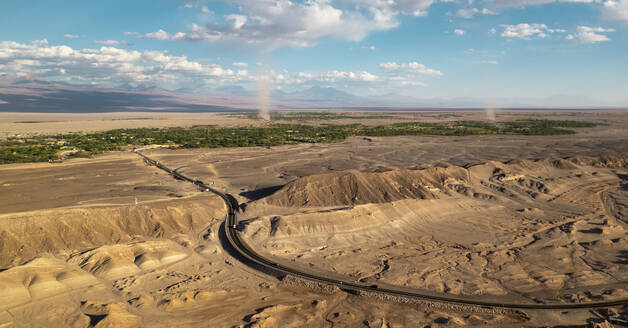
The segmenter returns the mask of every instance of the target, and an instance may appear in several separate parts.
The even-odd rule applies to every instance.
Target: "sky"
[[[225,89],[241,88],[254,92],[262,83],[274,90],[297,92],[317,86],[335,88],[355,95],[387,98],[402,97],[455,99],[480,98],[488,105],[508,99],[536,99],[557,107],[577,101],[605,106],[628,106],[628,0],[257,0],[221,0],[201,1],[161,0],[106,1],[2,0],[0,4],[0,74],[38,77],[71,84],[128,87],[154,86],[170,90],[209,94]]]

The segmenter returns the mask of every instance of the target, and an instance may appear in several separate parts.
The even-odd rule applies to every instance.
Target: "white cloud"
[[[297,75],[298,78],[311,79],[312,79],[316,76],[314,74],[303,72],[299,72]]]
[[[502,37],[511,38],[518,38],[526,40],[529,40],[534,37],[543,38],[547,38],[550,34],[557,33],[563,33],[566,31],[562,29],[552,29],[548,28],[546,24],[534,24],[522,23],[515,25],[501,25],[504,29],[501,35]]]
[[[423,82],[415,81],[405,81],[401,80],[403,81],[398,81],[401,86],[405,86],[420,87],[425,87],[428,85]]]
[[[205,65],[188,59],[184,56],[170,56],[160,51],[140,51],[121,49],[108,46],[104,46],[98,49],[76,49],[63,45],[54,46],[48,44],[46,40],[39,40],[27,44],[23,44],[11,41],[0,42],[0,63],[3,67],[3,71],[20,76],[25,75],[35,75],[53,79],[61,79],[76,83],[86,83],[119,85],[127,83],[153,83],[159,85],[176,85],[209,80],[222,82],[227,81],[234,81],[244,78],[249,74],[246,70],[233,71],[214,64]]]
[[[187,31],[172,34],[161,30],[143,36],[152,38],[194,42],[203,41],[231,40],[273,48],[289,45],[290,46],[305,47],[314,45],[319,38],[326,37],[352,41],[361,41],[371,32],[388,30],[399,26],[398,15],[426,16],[428,8],[437,0],[316,0],[300,1],[278,0],[226,0],[238,7],[238,12],[224,16],[225,23],[215,23],[203,25],[191,24]]]
[[[465,9],[463,8],[464,9],[459,9],[456,13],[457,16],[463,18],[469,19],[479,12],[480,11],[476,8]]]
[[[152,38],[160,40],[166,40],[170,38],[170,35],[165,31],[161,29],[158,30],[158,31],[145,34],[141,37],[146,38]]]
[[[463,9],[459,9],[456,13],[456,16],[467,19],[470,19],[477,14],[488,15],[496,15],[496,13],[486,8],[481,9],[481,10],[477,8],[461,8]]]
[[[382,63],[378,66],[383,69],[389,71],[397,70],[401,68],[401,65],[400,65],[395,62],[384,62],[386,63]]]
[[[64,38],[73,39],[78,38],[81,36],[74,34],[64,34]]]
[[[365,86],[376,86],[378,91],[387,90],[393,91],[400,87],[423,87],[427,84],[416,80],[416,75],[401,75],[395,74],[387,76],[376,75],[366,71],[355,71],[355,72],[335,70],[332,70],[317,74],[306,72],[300,72],[291,76],[289,75],[282,75],[282,79],[278,79],[272,74],[269,75],[276,83],[280,83],[286,85],[303,85],[307,86],[318,85],[329,86],[341,89],[352,88],[358,88],[358,89]]]
[[[366,71],[349,72],[334,70],[325,73],[319,76],[318,80],[326,82],[338,82],[342,81],[363,82],[375,82],[381,79],[377,76]]]
[[[96,44],[112,46],[133,46],[133,44],[126,41],[108,40],[94,40],[95,45]]]
[[[410,78],[402,76],[393,76],[388,79],[388,83],[394,86],[396,85],[404,87],[410,86],[411,87],[423,87],[428,86],[423,82],[413,80]]]
[[[570,3],[600,3],[602,0],[491,0],[494,4],[502,6],[512,7],[516,7],[528,5],[540,5],[557,2]]]
[[[607,0],[604,4],[602,11],[603,16],[608,19],[619,20],[628,20],[628,0]]]
[[[400,72],[418,75],[443,76],[443,73],[441,71],[429,68],[424,65],[417,62],[413,62],[401,64],[394,62],[387,62],[385,63],[380,63],[379,67],[386,71],[391,72]]]
[[[242,62],[234,62],[233,61],[232,66],[237,67],[248,67],[248,63]]]
[[[247,23],[248,17],[243,15],[231,14],[233,15],[228,15],[224,17],[228,20],[232,20],[233,21],[232,26],[233,29],[238,30],[240,29]]]
[[[460,29],[456,29],[455,28],[454,33],[460,36],[465,35],[466,32],[464,30]]]
[[[611,40],[610,38],[604,34],[600,33],[607,33],[614,32],[617,30],[610,28],[595,27],[581,26],[577,26],[577,32],[573,34],[568,34],[566,37],[567,40],[577,40],[583,43],[597,43]]]
[[[120,43],[119,41],[113,40],[95,40],[94,43],[104,45],[119,45]]]

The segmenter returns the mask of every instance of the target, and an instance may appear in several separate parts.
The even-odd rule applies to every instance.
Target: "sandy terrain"
[[[45,135],[63,133],[92,132],[123,128],[152,128],[185,127],[196,125],[240,126],[263,125],[269,123],[259,120],[248,119],[245,114],[231,113],[169,113],[135,112],[87,113],[81,114],[65,113],[22,113],[0,112],[0,139],[12,136]],[[437,122],[459,120],[488,120],[505,121],[523,118],[583,120],[614,123],[618,119],[623,120],[624,111],[618,110],[578,111],[512,111],[500,110],[496,111],[466,110],[450,111],[420,111],[416,112],[406,111],[380,113],[371,111],[366,112],[352,111],[334,111],[338,113],[346,113],[353,116],[380,115],[391,116],[391,118],[379,119],[352,119],[314,120],[304,121],[304,123],[316,125],[323,124],[349,124],[378,125],[409,121]],[[286,121],[283,123],[299,123],[294,121]]]
[[[588,157],[575,160],[518,161],[510,164],[491,162],[466,169],[456,166],[410,171],[397,170],[380,173],[347,172],[318,175],[296,180],[270,196],[250,206],[251,212],[266,205],[299,209],[298,213],[255,217],[246,221],[246,234],[254,245],[259,245],[266,253],[310,268],[348,275],[357,281],[408,287],[425,291],[470,296],[477,295],[506,302],[578,302],[628,297],[628,272],[626,268],[625,251],[628,247],[627,218],[619,212],[625,211],[628,198],[626,167],[628,157],[611,157],[599,162]],[[594,166],[574,164],[579,163],[594,163]]]
[[[412,325],[417,322],[475,324],[488,322],[514,326],[523,320],[515,316],[480,313],[457,313],[365,299],[342,292],[322,293],[293,286],[285,286],[276,279],[244,266],[225,249],[219,233],[226,211],[223,202],[216,197],[190,189],[189,185],[172,179],[145,165],[134,154],[114,153],[91,160],[74,160],[61,164],[8,165],[0,168],[3,184],[3,211],[0,229],[0,289],[0,327],[58,326],[81,327],[136,327],[205,326],[220,327],[245,326],[255,327],[300,326],[323,327],[332,325],[353,326],[364,324],[371,327]],[[37,209],[19,201],[21,194],[29,194]],[[110,165],[121,168],[104,174]],[[140,200],[138,204],[127,202],[137,196]],[[160,188],[135,188],[141,186],[160,186]],[[105,197],[113,193],[121,195],[117,198]],[[39,192],[43,189],[56,191],[51,193]],[[58,179],[72,175],[75,179]],[[579,313],[581,319],[590,315]],[[69,185],[62,181],[77,181]],[[172,192],[182,196],[173,198]]]
[[[243,202],[245,237],[259,251],[294,266],[351,277],[355,280],[479,298],[527,302],[568,303],[626,297],[628,235],[626,231],[628,118],[616,113],[600,113],[551,114],[610,122],[609,126],[581,130],[578,135],[555,137],[498,136],[484,137],[427,137],[353,138],[338,144],[299,145],[264,148],[174,150],[156,149],[145,152],[172,168],[225,189]],[[226,245],[220,230],[226,210],[222,201],[143,163],[135,153],[110,153],[91,159],[77,159],[58,164],[0,165],[0,306],[0,327],[62,326],[77,327],[305,327],[418,327],[473,326],[525,327],[600,324],[608,313],[627,312],[625,308],[567,311],[526,311],[522,314],[500,314],[421,307],[356,296],[341,291],[323,292],[286,284],[241,264]]]
[[[261,122],[247,119],[237,116],[231,116],[215,113],[182,113],[115,112],[109,113],[64,114],[60,113],[0,113],[0,138],[19,135],[46,135],[63,133],[103,131],[122,128],[152,128],[185,127],[196,125],[209,125],[232,126],[260,124]]]
[[[609,125],[579,130],[577,135],[557,136],[479,136],[457,137],[418,136],[382,137],[353,137],[344,142],[331,144],[305,144],[266,148],[187,149],[174,151],[165,149],[154,150],[146,153],[190,175],[208,181],[215,181],[234,195],[241,194],[241,202],[258,198],[297,178],[317,174],[349,170],[371,172],[394,169],[415,169],[440,163],[464,166],[483,163],[489,160],[502,161],[517,159],[538,159],[552,157],[559,158],[579,155],[592,156],[608,153],[621,153],[627,151],[626,142],[628,138],[628,116],[623,112],[600,113],[596,112],[534,112],[532,116],[523,112],[504,112],[495,117],[498,121],[526,118],[576,119],[609,123]],[[450,119],[486,119],[486,112],[424,112],[403,114],[430,118],[440,121]],[[378,120],[361,120],[365,123]]]

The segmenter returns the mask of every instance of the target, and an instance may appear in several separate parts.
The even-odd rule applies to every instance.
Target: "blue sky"
[[[67,83],[122,86],[153,85],[172,90],[183,89],[197,93],[210,94],[221,87],[237,85],[254,92],[260,80],[286,92],[305,90],[313,86],[332,87],[358,95],[393,97],[399,95],[419,98],[483,98],[488,105],[497,105],[505,99],[535,99],[553,106],[583,104],[627,106],[628,99],[628,0],[450,0],[446,1],[424,0],[245,0],[181,1],[177,0],[89,1],[27,1],[3,0],[0,4],[0,72],[18,76],[33,75]]]

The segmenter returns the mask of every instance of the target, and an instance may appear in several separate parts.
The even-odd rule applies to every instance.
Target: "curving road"
[[[623,299],[611,301],[563,304],[504,303],[485,301],[479,301],[475,299],[428,295],[410,291],[359,283],[349,280],[321,276],[285,266],[264,257],[253,250],[240,236],[236,214],[240,210],[237,200],[232,196],[212,188],[199,180],[189,178],[182,174],[171,169],[139,152],[134,151],[148,163],[166,172],[174,177],[194,184],[206,191],[211,192],[219,196],[225,201],[228,211],[224,224],[224,231],[231,247],[248,262],[247,264],[267,273],[277,276],[291,275],[321,284],[334,286],[346,291],[356,293],[365,292],[376,293],[396,297],[406,298],[426,302],[434,302],[456,306],[472,306],[487,309],[532,309],[559,310],[599,308],[628,305],[628,299]]]

